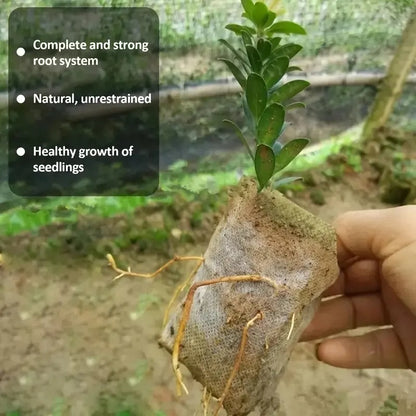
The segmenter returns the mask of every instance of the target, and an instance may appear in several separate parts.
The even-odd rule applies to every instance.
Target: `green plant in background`
[[[399,403],[397,399],[394,395],[390,395],[385,401],[378,411],[376,416],[394,416],[398,415],[399,410],[398,407],[398,403]]]
[[[54,400],[54,401],[51,413],[52,416],[63,416],[63,415],[65,411],[65,402],[63,398],[59,397]]]
[[[151,294],[140,294],[136,309],[136,315],[134,315],[138,318],[142,317],[149,307],[153,305],[157,305],[160,301],[160,299],[157,295],[153,294],[149,293]]]
[[[310,140],[303,138],[295,139],[284,145],[279,141],[287,126],[285,120],[286,112],[293,108],[304,107],[302,102],[287,102],[310,85],[306,80],[295,80],[282,84],[283,77],[290,72],[300,70],[300,67],[290,66],[290,61],[303,47],[294,43],[282,44],[282,35],[295,34],[306,34],[305,30],[297,24],[289,21],[277,21],[277,15],[262,2],[255,3],[251,0],[241,0],[244,11],[243,17],[250,21],[249,25],[230,24],[225,27],[236,34],[240,39],[243,48],[237,49],[225,40],[220,38],[221,43],[231,50],[235,61],[221,58],[242,88],[243,107],[249,125],[249,129],[254,138],[255,149],[239,127],[233,122],[229,120],[223,120],[234,129],[244,145],[253,161],[260,190],[264,188],[276,174],[286,167],[304,148]],[[296,178],[284,178],[275,182],[275,187],[300,179]]]

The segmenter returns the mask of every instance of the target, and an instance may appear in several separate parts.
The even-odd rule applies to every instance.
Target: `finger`
[[[382,272],[385,279],[388,284],[412,313],[416,317],[416,275],[415,271],[416,263],[416,240],[414,243],[407,246],[394,254],[384,261],[382,267]]]
[[[389,315],[391,320],[391,324],[393,325],[408,359],[409,367],[416,372],[416,316],[404,303],[386,282],[383,282],[383,287],[382,289],[384,304],[389,305]]]
[[[406,206],[396,208],[376,210],[353,211],[343,214],[335,220],[335,226],[338,238],[338,259],[342,269],[351,258],[357,256],[360,258],[370,258],[382,260],[388,257],[402,248],[414,241],[416,229],[416,224],[414,220],[416,216],[416,206]]]
[[[302,342],[314,339],[322,338],[348,330],[368,326],[378,326],[390,324],[390,320],[388,315],[385,310],[382,300],[378,294],[370,294],[368,295],[361,295],[349,297],[340,297],[322,302],[314,318],[301,337]]]
[[[339,277],[333,285],[324,292],[324,297],[345,294],[369,293],[379,291],[380,287],[379,265],[376,260],[359,260],[354,262],[343,270],[342,271]]]
[[[406,356],[399,340],[393,329],[389,328],[375,331],[356,337],[343,337],[327,340],[318,346],[317,351],[317,359],[333,366],[344,368],[398,368],[405,369],[409,368]]]

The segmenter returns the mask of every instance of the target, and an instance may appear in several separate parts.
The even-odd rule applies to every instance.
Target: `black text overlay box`
[[[158,187],[159,141],[159,24],[157,14],[149,8],[18,8],[10,15],[9,24],[9,184],[12,191],[21,196],[151,195]]]

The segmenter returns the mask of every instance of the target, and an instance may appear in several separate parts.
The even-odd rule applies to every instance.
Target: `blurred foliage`
[[[153,305],[155,305],[159,304],[160,300],[160,299],[157,295],[153,294],[141,294],[138,301],[137,306],[135,318],[137,319],[143,316],[146,311]],[[141,381],[145,375],[145,371],[143,369],[143,365],[140,366],[140,372],[138,369],[138,374],[137,376],[140,380]]]
[[[219,191],[226,186],[235,185],[243,174],[253,176],[254,170],[251,160],[242,153],[225,153],[221,158],[209,156],[200,162],[197,167],[189,167],[186,161],[181,160],[175,161],[166,172],[162,172],[160,181],[163,186],[161,192],[151,197],[87,197],[83,198],[73,197],[51,198],[40,201],[29,201],[24,205],[6,211],[0,214],[0,235],[14,235],[26,231],[35,231],[48,224],[77,224],[80,219],[86,216],[110,217],[122,213],[126,215],[132,214],[139,207],[154,203],[169,206],[174,202],[174,195],[180,193],[185,200],[203,199],[202,193],[206,192],[214,202]],[[343,145],[355,142],[359,138],[360,127],[356,127],[339,136],[328,141],[315,152],[312,148],[309,153],[299,156],[290,166],[290,172],[302,172],[322,164],[330,155],[338,152]],[[150,245],[153,241],[156,245],[167,238],[166,230],[139,229],[134,239]],[[115,244],[122,248],[123,244],[131,244],[131,241],[120,241],[116,239]],[[205,207],[208,211],[216,207],[212,206],[206,200]],[[289,169],[284,169],[281,174],[285,174]],[[217,166],[222,166],[220,171]]]
[[[216,107],[210,101],[202,105],[191,102],[162,108],[161,120],[168,120],[161,128],[162,160],[164,167],[161,177],[161,191],[150,198],[133,197],[67,198],[36,200],[20,200],[0,205],[0,231],[1,235],[12,235],[27,231],[35,231],[47,224],[74,224],[86,216],[111,217],[120,213],[130,215],[139,207],[154,203],[170,206],[176,194],[181,192],[187,200],[193,200],[200,190],[214,196],[224,186],[236,184],[241,174],[253,174],[253,170],[243,154],[230,152],[239,144],[219,127],[224,116],[236,118],[238,97],[228,97],[217,101]],[[350,56],[349,69],[334,63],[333,70],[360,69],[383,70],[402,30],[415,0],[354,0],[347,2],[340,0],[284,0],[288,13],[284,16],[302,24],[308,31],[305,53],[311,56],[327,54],[335,55],[345,53]],[[231,35],[222,26],[231,19],[240,20],[240,5],[238,0],[88,0],[2,0],[0,6],[0,91],[6,89],[7,61],[7,15],[15,8],[21,6],[140,6],[144,4],[154,7],[159,14],[161,23],[162,60],[165,77],[175,83],[182,68],[189,64],[181,58],[189,52],[206,58],[210,63],[219,53],[218,36],[230,39]],[[352,124],[364,116],[374,93],[374,87],[332,87],[314,91],[307,109],[309,116],[329,122],[347,120]],[[317,152],[310,152],[291,165],[291,172],[304,171],[320,164],[332,154],[340,151],[343,144],[354,141],[357,132],[348,131],[341,139],[335,138]],[[411,130],[416,130],[416,95],[414,86],[408,86],[397,106],[391,123]],[[218,75],[216,63],[207,67],[198,64],[192,66],[187,79],[213,79]],[[0,161],[0,203],[9,197],[6,173],[6,162],[4,156]],[[6,155],[7,111],[0,111],[0,154]],[[155,241],[166,239],[166,230],[148,231]],[[334,178],[342,174],[334,168],[326,174]],[[197,212],[192,219],[196,225],[201,219]],[[221,153],[217,149],[219,142],[223,145]],[[172,57],[171,63],[166,61],[166,56]],[[352,163],[358,167],[359,163],[356,159]],[[173,122],[171,115],[177,113]]]
[[[120,404],[116,404],[113,409],[109,410],[106,404],[100,406],[99,412],[105,412],[103,413],[99,413],[99,416],[167,416],[164,412],[159,410],[154,412],[149,410],[135,410],[125,409],[126,406]],[[52,416],[62,416],[67,414],[63,408],[60,404],[62,399],[58,399],[57,404],[54,404],[52,410],[50,414]],[[24,414],[19,411],[10,411],[5,414],[5,416],[23,416]],[[92,416],[96,415],[98,413],[94,413]],[[119,409],[124,409],[122,410],[116,410]],[[121,402],[123,400],[118,400]]]
[[[411,144],[416,142],[416,134],[411,132],[405,132],[399,133],[392,129],[384,128],[379,132],[375,142],[369,147],[372,154],[372,165],[378,170],[379,174],[378,182],[382,201],[393,205],[414,204],[416,201],[416,164],[415,151]]]
[[[416,131],[416,84],[410,84],[405,86],[404,90],[401,97],[396,104],[393,114],[390,121],[391,125],[410,131]]]
[[[393,49],[409,14],[410,9],[414,3],[413,0],[354,0],[347,2],[343,0],[285,0],[286,18],[297,22],[306,28],[309,36],[304,45],[306,54],[313,56],[323,53],[352,53],[355,68],[384,69],[386,53]],[[225,24],[231,20],[241,20],[240,3],[234,0],[153,0],[2,0],[0,7],[0,90],[6,87],[7,17],[13,9],[22,6],[132,6],[146,6],[154,8],[159,14],[161,25],[161,47],[163,51],[172,50],[188,51],[195,47],[205,45],[212,49],[218,47],[217,38],[223,37],[229,40],[231,36],[224,28]]]
[[[399,414],[398,402],[397,398],[392,395],[388,397],[380,408],[377,413],[377,416],[395,416]]]

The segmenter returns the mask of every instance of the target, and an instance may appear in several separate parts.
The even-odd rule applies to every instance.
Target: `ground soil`
[[[189,397],[176,398],[169,354],[159,348],[157,342],[162,323],[163,309],[178,282],[185,276],[191,265],[177,266],[159,278],[151,281],[127,279],[112,283],[113,273],[107,266],[104,258],[75,255],[64,250],[58,250],[46,257],[27,259],[20,239],[10,239],[4,248],[4,264],[0,269],[0,399],[0,416],[16,408],[26,416],[89,416],[123,415],[122,410],[130,410],[130,415],[155,416],[191,416],[203,414],[200,402],[201,387],[186,377],[190,392]],[[350,415],[377,415],[377,411],[389,395],[396,395],[402,408],[401,415],[416,415],[416,374],[406,371],[384,370],[345,370],[333,368],[317,361],[314,354],[314,343],[297,345],[279,388],[281,400],[281,415],[293,416]],[[351,173],[342,183],[331,183],[324,191],[325,205],[317,206],[311,202],[308,191],[296,197],[296,201],[330,222],[341,212],[353,209],[382,207],[373,185],[366,176]],[[150,272],[168,260],[169,255],[138,254],[133,246],[120,255],[122,261],[137,271]],[[186,243],[175,247],[176,253],[182,255],[200,255],[206,247],[213,225],[204,231],[205,236],[191,245]],[[111,228],[111,220],[106,220]]]

